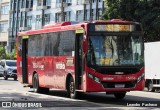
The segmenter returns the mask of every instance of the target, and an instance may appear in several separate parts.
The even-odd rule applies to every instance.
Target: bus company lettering
[[[35,69],[39,69],[44,70],[44,65],[38,63],[32,62],[34,70]]]
[[[65,69],[65,64],[62,62],[57,62],[56,65],[56,69]]]

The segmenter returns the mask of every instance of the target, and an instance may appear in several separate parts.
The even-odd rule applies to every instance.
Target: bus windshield
[[[143,41],[141,36],[134,35],[130,35],[131,34],[127,35],[104,36],[89,36],[89,47],[87,55],[87,61],[89,65],[106,66],[126,66],[139,65],[143,64],[144,60],[143,55]]]

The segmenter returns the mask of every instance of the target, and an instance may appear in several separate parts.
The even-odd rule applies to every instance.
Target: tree
[[[155,41],[160,40],[160,1],[158,0],[106,0],[106,11],[104,15],[103,14],[102,19],[121,19],[135,21],[142,23],[142,25],[144,29],[144,40],[147,42]]]
[[[15,48],[12,54],[7,53],[4,46],[0,45],[0,60],[3,59],[16,59],[16,51]]]

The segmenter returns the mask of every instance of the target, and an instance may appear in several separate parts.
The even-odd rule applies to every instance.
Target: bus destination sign
[[[108,24],[106,25],[95,25],[95,31],[108,31],[113,32],[126,31],[133,31],[134,29],[133,30],[134,26],[133,25],[129,25],[115,24]]]

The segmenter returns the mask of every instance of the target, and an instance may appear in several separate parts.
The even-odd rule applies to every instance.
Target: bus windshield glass
[[[128,66],[139,65],[143,64],[144,60],[143,55],[143,41],[141,36],[136,35],[132,35],[128,34],[130,35],[124,35],[106,36],[89,36],[89,47],[87,55],[87,61],[89,65],[104,66]]]

